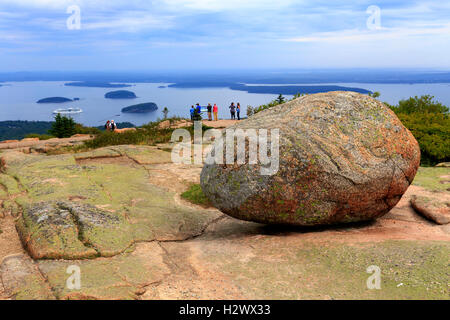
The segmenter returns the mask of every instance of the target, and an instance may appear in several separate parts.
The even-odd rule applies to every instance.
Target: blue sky
[[[291,0],[108,0],[0,0],[0,71],[77,70],[182,70],[304,68],[425,68],[450,69],[450,1],[392,1]],[[81,10],[81,30],[68,30],[66,22],[70,15],[66,9],[72,5],[77,5]],[[380,7],[381,22],[376,29],[367,27],[367,21],[371,15],[366,11],[370,5]]]

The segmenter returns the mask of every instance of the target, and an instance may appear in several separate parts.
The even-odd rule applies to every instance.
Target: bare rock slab
[[[140,244],[134,252],[124,254],[110,258],[101,258],[93,260],[71,261],[61,261],[43,260],[38,262],[39,269],[44,274],[52,288],[57,298],[63,300],[93,299],[106,300],[124,300],[137,299],[146,291],[146,287],[160,283],[170,272],[170,271],[163,261],[164,252],[158,244],[154,242],[152,243]],[[76,266],[79,272],[79,288],[69,287],[67,281],[70,275],[67,271],[72,266]]]
[[[423,196],[413,196],[411,199],[411,205],[415,210],[426,218],[438,224],[443,225],[450,223],[450,203],[448,202],[442,201],[436,198],[432,198]]]
[[[351,92],[332,92],[305,96],[281,105],[265,110],[230,128],[246,130],[251,129],[279,129],[279,170],[272,176],[261,175],[262,162],[250,166],[248,158],[244,165],[236,162],[232,164],[206,164],[202,170],[201,183],[204,193],[215,206],[223,212],[235,218],[268,224],[281,224],[307,226],[352,222],[376,219],[388,213],[399,201],[413,180],[420,165],[420,151],[418,143],[397,117],[387,106],[371,97]],[[268,150],[275,143],[269,135]]]
[[[45,281],[34,262],[26,255],[21,254],[19,255],[9,256],[4,259],[0,266],[0,274],[3,285],[7,294],[12,298],[16,300],[54,300],[55,298],[49,286]]]
[[[20,208],[16,226],[23,244],[33,259],[63,259],[70,260],[112,256],[122,253],[139,241],[170,240],[184,240],[200,235],[207,226],[221,215],[219,212],[194,209],[176,202],[175,192],[170,192],[152,183],[152,172],[135,160],[114,162],[110,161],[102,162],[97,159],[108,158],[117,159],[119,154],[122,157],[137,158],[142,153],[147,164],[152,160],[162,159],[170,153],[154,148],[134,148],[130,146],[119,147],[100,149],[88,154],[76,155],[59,155],[55,156],[31,155],[13,151],[4,152],[1,157],[4,168],[3,180],[11,182],[8,191],[20,187],[21,193],[13,200]]]

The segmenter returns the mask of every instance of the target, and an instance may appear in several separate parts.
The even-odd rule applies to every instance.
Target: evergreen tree
[[[277,99],[276,101],[280,104],[284,103],[285,101],[285,99],[282,94],[280,94]]]
[[[370,96],[376,99],[377,98],[381,96],[381,93],[377,91],[376,92],[370,93],[369,92],[369,96]]]
[[[76,132],[76,125],[75,121],[71,118],[57,114],[55,117],[55,121],[52,125],[52,127],[49,131],[50,134],[56,137],[61,138],[65,138],[73,136]]]
[[[169,111],[170,110],[166,107],[165,107],[162,112],[164,116],[164,119],[167,119]]]

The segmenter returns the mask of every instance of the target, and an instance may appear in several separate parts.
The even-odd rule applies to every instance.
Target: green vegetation
[[[50,128],[51,130],[52,122],[38,121],[2,121],[0,124],[0,140],[19,140],[25,138],[29,134],[33,133],[38,134],[47,134]]]
[[[434,101],[434,97],[429,95],[418,97],[413,97],[406,100],[401,100],[398,105],[394,106],[387,104],[397,115],[402,122],[412,133],[419,143],[422,155],[422,165],[434,165],[440,162],[446,162],[450,160],[450,118],[448,112],[450,110],[439,102]]]
[[[101,132],[100,128],[97,127],[86,127],[80,124],[76,123],[75,126],[75,134],[89,134],[96,135],[101,133]],[[118,127],[119,129],[119,125],[117,123]],[[101,128],[104,129],[102,126]]]
[[[47,132],[52,129],[53,122],[41,121],[2,121],[0,124],[0,141],[7,140],[20,140],[24,138],[38,138],[41,140],[46,140],[55,137]],[[75,126],[75,134],[90,134],[97,135],[105,128],[103,126],[95,127],[87,127],[77,123]],[[126,128],[135,127],[134,123],[124,122],[122,123],[116,123],[119,129]]]
[[[169,113],[169,109],[166,107],[165,106],[162,112],[164,117],[164,119],[167,119]]]
[[[74,101],[68,98],[62,97],[51,97],[49,98],[42,99],[36,102],[39,104],[50,103],[63,103],[70,102]]]
[[[56,137],[53,136],[48,134],[36,134],[32,133],[34,134],[28,134],[24,137],[27,138],[38,138],[40,140],[48,140]]]
[[[56,137],[61,138],[65,138],[73,136],[76,132],[75,128],[76,124],[74,120],[70,117],[62,116],[58,113],[55,117],[55,121],[52,125],[52,127],[49,131],[50,134]]]
[[[119,134],[112,132],[102,132],[93,139],[85,142],[81,149],[94,149],[108,146],[133,144],[134,145],[155,145],[159,143],[166,143],[171,141],[172,134],[175,129],[171,128],[160,128],[159,125],[162,121],[161,119],[138,128],[134,131],[129,131]],[[192,138],[194,135],[194,128],[192,126],[185,128],[190,131]],[[181,119],[180,118],[172,118],[166,119],[172,123]],[[202,128],[203,132],[211,128],[203,125]]]
[[[449,178],[444,178],[450,174],[450,168],[424,167],[420,167],[416,175],[415,179],[413,183],[414,185],[419,186],[431,191],[441,192],[445,192],[448,188],[448,184],[444,183]]]
[[[127,107],[122,109],[122,112],[125,113],[147,113],[155,111],[159,108],[158,107],[155,103],[140,103],[142,104],[138,104]]]
[[[288,101],[280,94],[277,99],[270,102],[270,103],[253,108],[252,106],[247,107],[247,115],[250,116],[262,111],[276,106],[284,103]],[[291,101],[305,95],[305,94],[296,93],[293,97],[290,101]]]
[[[440,114],[444,114],[448,113],[449,109],[445,106],[440,103],[441,102],[434,101],[434,97],[429,95],[423,95],[425,96],[417,97],[419,96],[412,97],[406,100],[401,100],[397,106],[391,106],[393,111],[398,114],[412,114],[423,113]]]
[[[190,186],[190,187],[187,191],[181,194],[181,197],[186,200],[194,204],[200,205],[203,206],[210,206],[210,203],[208,199],[204,194],[199,184],[194,184]]]
[[[100,128],[86,127],[75,122],[72,118],[64,116],[57,114],[55,117],[55,122],[52,123],[52,128],[48,132],[53,136],[59,138],[65,138],[70,137],[76,134],[90,134],[97,135],[101,133]]]
[[[286,100],[283,96],[282,94],[279,94],[278,98],[275,100],[279,103],[277,104],[281,104],[285,102]]]
[[[377,91],[375,92],[367,94],[373,98],[377,98],[381,96],[381,93]]]

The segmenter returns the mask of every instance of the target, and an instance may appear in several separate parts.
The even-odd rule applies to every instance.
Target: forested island
[[[364,94],[373,93],[370,91],[365,89],[332,85],[316,85],[312,86],[306,85],[279,85],[275,86],[261,85],[250,86],[243,84],[218,81],[209,81],[203,82],[200,81],[196,82],[189,82],[172,84],[168,87],[177,88],[227,88],[238,91],[245,91],[249,93],[268,94],[281,94],[285,95],[306,94],[311,94],[334,91],[351,91]]]
[[[122,109],[122,112],[125,113],[147,113],[155,111],[159,108],[158,107],[155,103],[143,103],[141,104],[133,105]]]
[[[137,98],[137,97],[134,92],[129,91],[125,90],[118,90],[120,91],[115,91],[109,92],[105,94],[105,98],[110,99],[133,99]]]
[[[127,84],[113,84],[108,82],[92,81],[82,81],[80,82],[75,82],[65,83],[65,86],[85,87],[105,88],[120,88],[131,87],[131,85]]]
[[[50,98],[45,98],[38,101],[37,102],[38,104],[51,103],[65,103],[74,101],[68,98],[62,97],[48,97]]]
[[[364,94],[373,93],[370,91],[365,89],[359,88],[348,87],[329,85],[307,86],[284,86],[250,86],[239,84],[228,87],[232,90],[245,91],[249,93],[268,94],[281,94],[285,95],[306,94],[313,94],[326,92],[337,91],[349,91],[356,92]]]

